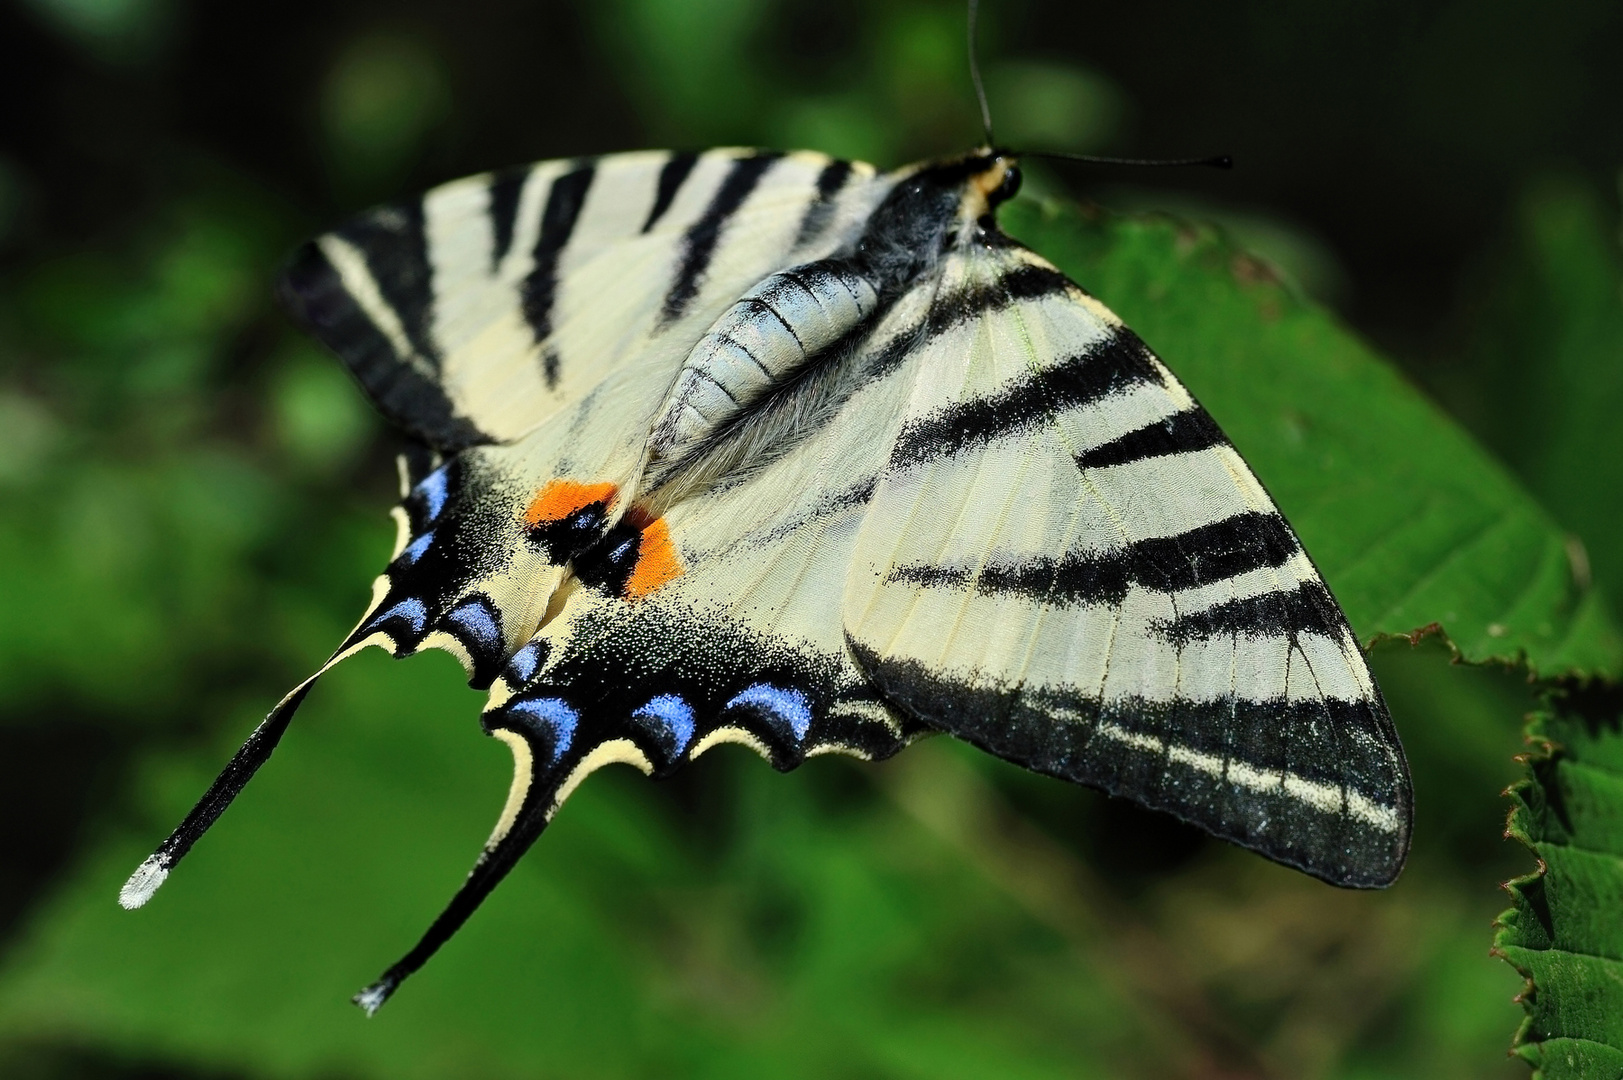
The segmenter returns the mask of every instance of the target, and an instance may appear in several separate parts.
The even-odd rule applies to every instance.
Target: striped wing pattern
[[[305,247],[282,284],[291,308],[347,362],[377,403],[425,440],[455,454],[419,476],[406,474],[394,557],[376,583],[369,611],[332,662],[372,643],[398,656],[437,646],[460,658],[476,687],[488,687],[506,660],[536,632],[571,554],[570,537],[535,543],[535,494],[557,479],[582,478],[574,488],[613,492],[568,506],[560,530],[593,537],[623,513],[644,457],[647,427],[693,343],[737,295],[781,265],[786,252],[814,258],[847,242],[885,187],[871,168],[813,155],[721,150],[701,154],[635,153],[588,161],[552,162],[453,182],[410,204],[380,208]],[[404,384],[416,388],[407,407],[388,396]],[[444,417],[467,437],[447,434]]]
[[[662,775],[719,742],[739,742],[755,748],[779,768],[792,768],[811,755],[832,751],[868,758],[885,757],[928,728],[901,713],[876,692],[846,646],[840,602],[860,526],[878,479],[874,440],[897,427],[909,367],[891,362],[895,342],[914,339],[928,316],[932,282],[903,298],[865,334],[864,346],[843,358],[846,375],[823,387],[801,385],[799,397],[775,402],[778,412],[798,416],[798,423],[775,425],[775,456],[712,482],[703,498],[681,499],[659,519],[681,572],[649,596],[621,589],[581,588],[568,591],[557,613],[515,657],[493,688],[486,723],[500,725],[535,709],[566,710],[627,738],[623,759]],[[833,400],[820,409],[809,408],[806,400],[821,395]],[[666,722],[671,714],[686,717],[676,730]]]
[[[120,899],[139,907],[264,761],[318,675],[362,647],[447,649],[490,694],[482,725],[514,752],[514,788],[468,880],[421,942],[356,999],[373,1011],[465,921],[594,768],[621,761],[661,777],[723,741],[748,744],[782,770],[830,750],[879,759],[926,732],[947,731],[1021,765],[1135,799],[1339,885],[1380,886],[1395,878],[1407,849],[1411,797],[1403,754],[1352,632],[1295,536],[1212,420],[1129,329],[1057,270],[998,231],[991,213],[1019,179],[1002,157],[985,152],[888,173],[815,155],[720,150],[697,154],[646,153],[553,162],[471,178],[369,214],[303,248],[282,282],[287,306],[346,362],[374,403],[428,448],[403,469],[397,548],[359,625],[326,665],[273,709],[183,824],[133,876]]]
[[[703,329],[746,289],[795,258],[814,258],[841,245],[871,212],[886,187],[871,168],[804,152],[790,155],[726,149],[697,154],[639,153],[539,164],[455,181],[410,202],[379,207],[299,250],[282,281],[281,298],[298,319],[345,361],[379,409],[406,430],[442,451],[517,438],[569,407],[628,361],[673,373]],[[635,426],[621,410],[616,427]]]
[[[1396,736],[1352,632],[1293,532],[1213,421],[1157,359],[1114,316],[1026,250],[1004,249],[969,260],[988,287],[1035,273],[1051,275],[1055,290],[965,323],[924,348],[900,428],[862,525],[843,602],[852,649],[883,695],[914,718],[1027,767],[1130,797],[1341,885],[1382,886],[1397,876],[1408,842],[1407,771]]]

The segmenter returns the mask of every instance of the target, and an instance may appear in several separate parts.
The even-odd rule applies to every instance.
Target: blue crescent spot
[[[369,621],[367,625],[367,631],[375,630],[387,621],[397,618],[404,618],[410,623],[412,635],[421,635],[426,621],[426,609],[421,599],[414,597],[409,597],[398,602]]]
[[[570,747],[579,721],[579,714],[566,702],[558,698],[542,698],[518,701],[508,707],[508,713],[520,716],[535,733],[544,732],[552,737],[552,761],[556,762]]]
[[[545,642],[534,640],[523,646],[509,658],[503,675],[510,685],[519,686],[527,682],[533,677],[541,662],[541,655]]]
[[[678,756],[685,751],[692,739],[695,728],[695,711],[682,697],[672,694],[664,694],[653,698],[632,713],[634,719],[651,719],[659,721],[676,742],[671,756]]]
[[[802,692],[793,688],[782,688],[764,683],[757,683],[746,688],[730,700],[724,708],[729,709],[742,706],[757,709],[772,718],[787,724],[792,731],[797,742],[804,740],[812,719],[810,703]]]
[[[480,596],[464,602],[445,616],[444,621],[461,628],[480,645],[487,650],[494,651],[500,648],[503,643],[497,615],[484,597]]]
[[[430,523],[437,519],[443,509],[448,497],[448,466],[441,466],[423,479],[417,486],[417,492],[421,494],[426,506],[425,523]]]
[[[410,565],[418,561],[431,544],[433,540],[433,531],[423,533],[402,550],[397,562]]]

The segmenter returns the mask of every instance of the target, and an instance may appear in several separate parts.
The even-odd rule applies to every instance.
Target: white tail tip
[[[119,904],[127,910],[134,910],[144,905],[164,882],[169,873],[166,861],[156,854],[146,859],[130,877],[122,887],[119,894]]]
[[[381,983],[367,988],[354,996],[353,1001],[362,1008],[368,1017],[372,1017],[387,999],[389,993]]]

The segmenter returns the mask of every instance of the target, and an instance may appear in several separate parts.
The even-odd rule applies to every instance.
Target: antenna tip
[[[143,906],[165,881],[169,873],[168,862],[158,853],[146,859],[122,886],[119,895],[119,903],[125,910],[134,910]]]

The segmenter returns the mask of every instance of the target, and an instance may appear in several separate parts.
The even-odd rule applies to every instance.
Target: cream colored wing
[[[420,943],[362,995],[368,1007],[379,1004],[453,932],[537,836],[584,776],[610,762],[626,762],[663,777],[719,742],[742,742],[785,770],[816,754],[833,751],[871,758],[887,756],[932,726],[884,697],[847,645],[842,602],[869,506],[904,425],[908,403],[936,345],[1017,304],[1063,293],[1069,286],[1057,271],[1037,265],[1017,266],[990,288],[964,272],[973,262],[949,257],[942,273],[921,276],[811,371],[780,382],[776,393],[751,401],[745,421],[724,415],[703,456],[641,494],[641,501],[590,550],[575,557],[553,615],[501,671],[483,719],[486,729],[513,747],[516,777],[506,810],[467,882]]]
[[[694,153],[647,152],[548,162],[455,181],[414,200],[377,208],[300,249],[279,289],[284,303],[311,332],[340,355],[384,414],[439,450],[514,440],[588,395],[607,374],[624,365],[673,370],[721,310],[772,271],[826,255],[851,239],[890,185],[870,167],[814,155],[725,149]]]
[[[854,654],[885,698],[918,721],[952,733],[1023,766],[1128,796],[1340,885],[1380,886],[1396,877],[1409,842],[1410,790],[1401,748],[1353,633],[1290,528],[1215,424],[1160,362],[1114,316],[1074,285],[1045,297],[1016,302],[936,338],[919,355],[902,421],[859,533],[844,599],[845,624]],[[957,271],[989,289],[1044,262],[1013,245],[964,254]]]

